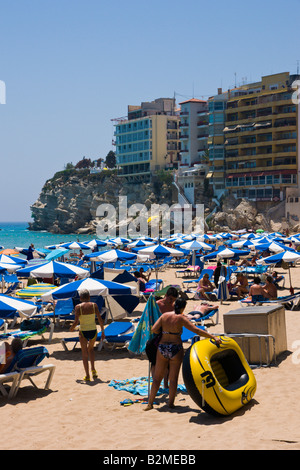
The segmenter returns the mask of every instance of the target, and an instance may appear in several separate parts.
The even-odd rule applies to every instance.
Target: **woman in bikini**
[[[220,339],[198,328],[190,322],[186,316],[182,315],[186,305],[186,301],[180,298],[175,301],[174,312],[167,312],[161,315],[152,328],[152,333],[159,333],[162,329],[162,336],[158,348],[156,360],[155,372],[147,407],[144,409],[147,411],[152,409],[154,400],[166,370],[169,366],[169,407],[174,409],[174,402],[177,390],[178,378],[180,369],[184,356],[184,352],[181,337],[183,326],[198,335],[213,339],[218,344],[222,343]]]
[[[105,337],[104,330],[104,323],[99,311],[97,304],[90,301],[90,295],[88,290],[84,290],[80,292],[80,301],[82,302],[75,307],[75,319],[69,330],[73,331],[78,324],[80,324],[79,334],[79,338],[81,346],[83,363],[86,375],[83,380],[86,382],[90,382],[89,365],[89,358],[91,363],[91,371],[94,379],[98,377],[95,368],[95,359],[94,346],[97,336],[97,332],[96,317],[97,317],[102,333],[102,341]]]

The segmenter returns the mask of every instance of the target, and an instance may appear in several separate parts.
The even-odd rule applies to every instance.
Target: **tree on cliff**
[[[75,166],[76,169],[84,169],[92,167],[92,162],[90,158],[83,157],[83,159],[78,162]]]
[[[106,158],[105,163],[108,168],[115,168],[116,164],[116,157],[114,152],[112,151],[111,151],[107,154]]]

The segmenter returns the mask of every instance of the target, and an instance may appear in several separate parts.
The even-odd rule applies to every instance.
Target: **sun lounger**
[[[121,322],[116,321],[109,324],[105,329],[105,340],[112,345],[116,345],[118,343],[122,343],[127,341],[131,339],[129,335],[134,332],[135,327],[134,327],[133,323],[124,321],[125,322]],[[74,343],[72,349],[74,349],[79,341],[79,337],[78,335],[74,337],[64,338],[61,341],[62,345],[66,351],[69,351],[68,344],[70,343]],[[102,335],[100,331],[97,336],[96,342],[99,342],[98,350],[101,350],[103,346]]]
[[[292,295],[282,296],[276,297],[278,298],[273,300],[267,299],[259,299],[254,296],[253,297],[255,298],[246,298],[239,301],[240,305],[243,306],[253,305],[276,304],[280,304],[284,306],[287,310],[299,310],[300,306],[300,292],[297,293]]]
[[[181,337],[182,342],[187,342],[191,340],[196,336],[197,336],[197,334],[189,330],[185,327],[183,327],[183,329]],[[201,330],[206,330],[206,327],[202,325],[200,326],[196,326]]]
[[[28,329],[20,329],[9,332],[4,332],[6,333],[0,334],[0,340],[1,340],[9,338],[20,338],[23,342],[23,347],[26,347],[28,340],[38,335],[42,336],[43,340],[44,339],[44,334],[49,328],[49,335],[48,342],[50,343],[52,340],[54,329],[54,323],[49,320],[48,320],[46,324],[42,325],[40,329],[30,329],[30,322],[27,324],[29,325]],[[31,320],[35,320],[33,317]]]
[[[40,365],[45,357],[49,357],[49,353],[45,347],[39,346],[41,347],[33,347],[20,350],[16,355],[13,360],[8,369],[4,375],[15,372],[19,374],[18,375],[17,383],[14,390],[10,395],[11,397],[15,397],[19,389],[21,384],[24,379],[28,379],[35,388],[38,388],[34,382],[32,378],[44,372],[48,372],[48,376],[44,388],[49,389],[53,376],[56,367],[52,364]]]
[[[0,319],[0,331],[3,327],[3,334],[6,334],[7,330],[7,323],[4,319]]]
[[[203,269],[200,274],[200,276],[196,279],[190,280],[186,280],[182,282],[182,286],[186,288],[193,284],[197,284],[195,285],[197,286],[202,278],[203,278],[204,274],[208,274],[209,276],[209,280],[211,280],[214,273],[214,270],[212,269]]]
[[[6,373],[0,374],[0,391],[4,397],[6,397],[9,399],[13,398],[14,394],[15,396],[17,386],[20,378],[20,373],[16,372],[8,372],[10,373]],[[11,384],[9,392],[8,392],[4,386],[7,383]]]
[[[204,325],[204,322],[209,319],[210,320],[212,321],[214,325],[217,325],[219,322],[219,308],[217,307],[213,309],[204,314],[196,310],[188,313],[190,314],[188,315],[192,315],[194,314],[198,316],[198,314],[202,315],[198,318],[192,319],[191,320],[201,324],[202,325]],[[216,320],[213,320],[213,318],[216,314]]]

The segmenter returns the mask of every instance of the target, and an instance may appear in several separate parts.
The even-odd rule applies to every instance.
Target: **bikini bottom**
[[[158,349],[165,359],[171,359],[175,357],[178,352],[182,350],[183,348],[182,344],[172,343],[162,343],[158,345]]]
[[[85,339],[88,340],[93,340],[97,335],[97,330],[90,330],[84,331],[80,330],[80,332]]]

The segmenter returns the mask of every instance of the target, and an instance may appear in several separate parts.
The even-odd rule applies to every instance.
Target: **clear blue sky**
[[[135,104],[161,97],[173,97],[175,91],[177,103],[193,96],[206,98],[217,93],[217,87],[229,88],[234,86],[236,72],[236,82],[260,80],[261,76],[284,71],[295,73],[300,59],[299,40],[300,0],[254,0],[250,2],[235,1],[169,0],[121,0],[0,0],[0,79],[6,83],[6,105],[0,105],[1,206],[0,221],[30,221],[30,206],[37,198],[44,183],[69,162],[77,163],[83,156],[94,158],[104,157],[111,150],[114,127],[110,119],[127,115],[127,104]]]

